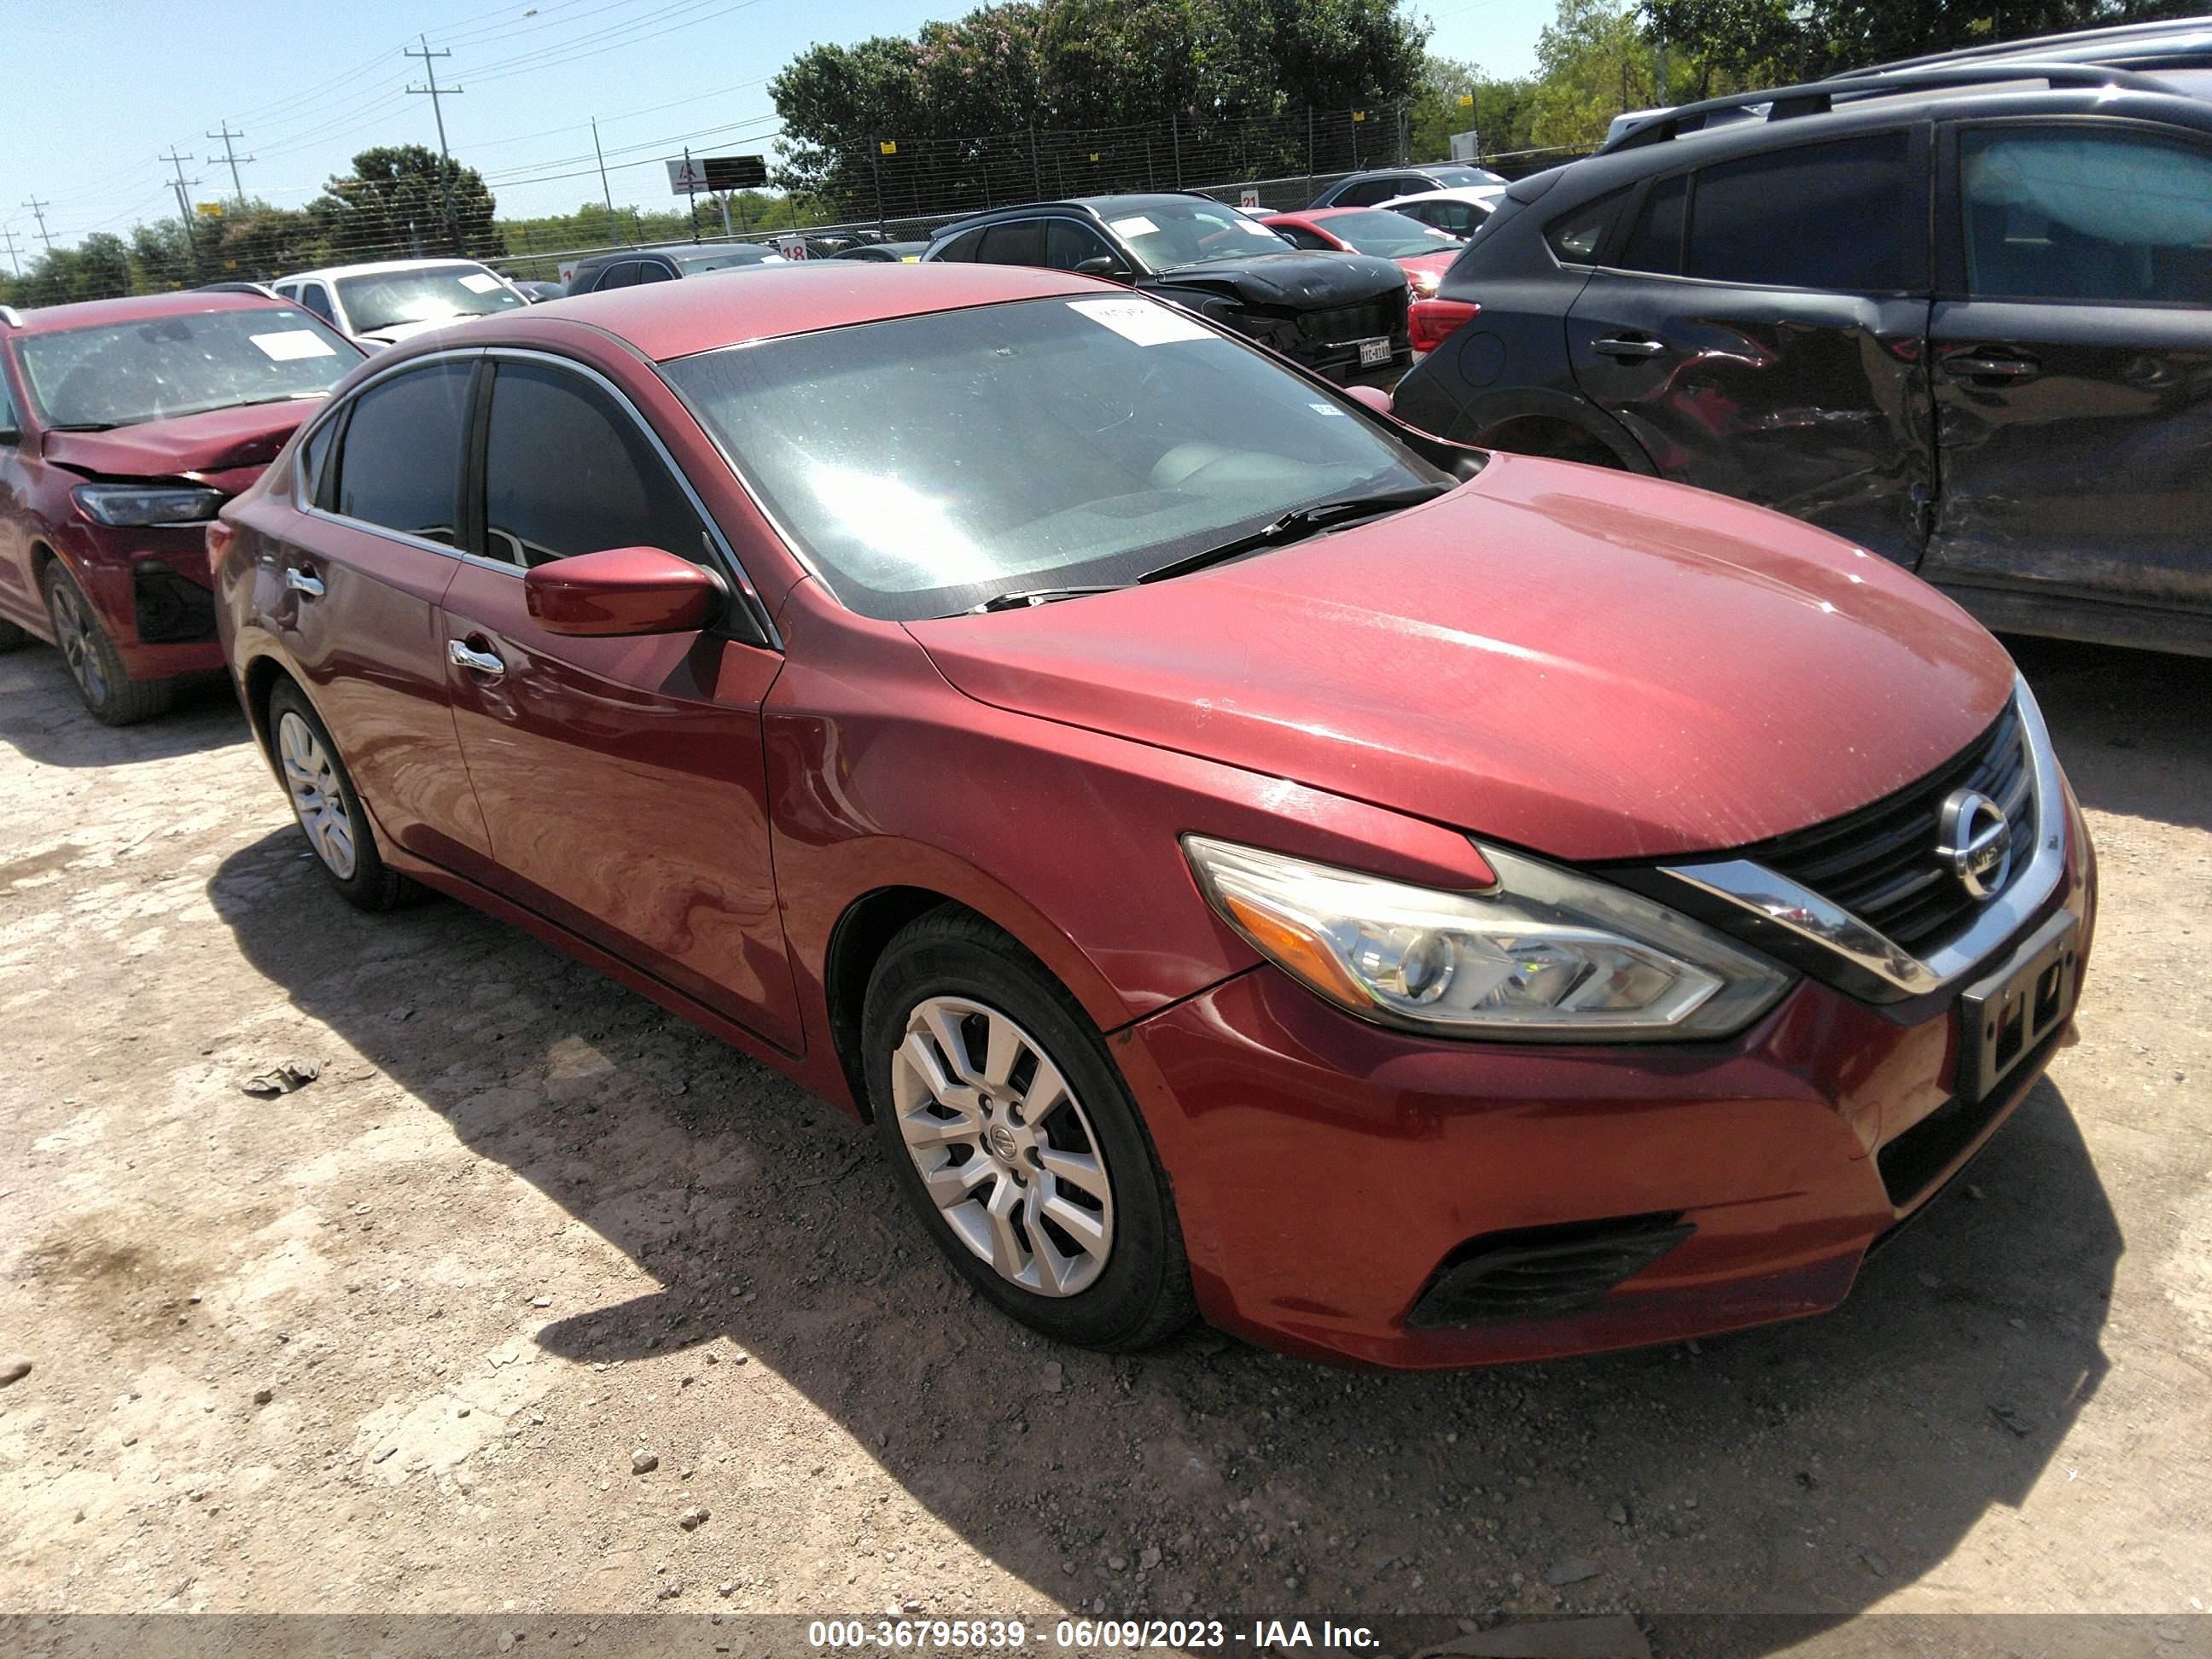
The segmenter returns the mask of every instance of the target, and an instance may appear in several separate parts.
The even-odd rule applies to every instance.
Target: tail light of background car
[[[1417,299],[1410,307],[1408,324],[1411,347],[1417,354],[1434,351],[1462,326],[1480,313],[1478,303],[1439,298]]]

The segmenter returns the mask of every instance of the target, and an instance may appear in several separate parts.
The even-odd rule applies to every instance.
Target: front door
[[[590,376],[543,359],[498,359],[482,441],[482,561],[465,563],[444,598],[443,621],[453,708],[468,771],[487,818],[501,885],[510,896],[792,1051],[802,1043],[770,865],[761,705],[782,663],[780,653],[719,630],[640,637],[578,638],[549,634],[527,613],[522,575],[530,566],[581,553],[646,544],[716,566],[722,558],[698,509],[632,411]]]
[[[1923,571],[2000,625],[2038,627],[2033,606],[2063,605],[2078,629],[2082,607],[2138,607],[2212,617],[2212,147],[2138,125],[2075,120],[2065,124],[1991,123],[1961,125],[1948,147],[1958,212],[1943,214],[1947,291],[1936,305],[1931,339],[1942,482],[1940,514]]]
[[[1769,151],[1653,180],[1627,227],[1607,231],[1589,251],[1594,270],[1568,314],[1566,343],[1577,387],[1632,431],[1662,476],[1777,508],[1844,536],[1910,568],[1918,562],[1936,483],[1924,346],[1930,305],[1923,207],[1928,197],[1925,132],[1904,129]]]

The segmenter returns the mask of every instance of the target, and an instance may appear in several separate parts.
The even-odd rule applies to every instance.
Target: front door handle
[[[1970,353],[1942,357],[1938,365],[1945,374],[1954,379],[1995,380],[2017,383],[2040,374],[2040,364],[2036,359],[2021,355],[1974,354]]]
[[[465,640],[449,640],[448,647],[449,659],[456,665],[492,677],[504,674],[504,662],[496,654],[474,650]]]
[[[286,568],[284,578],[286,588],[310,598],[322,597],[326,592],[324,581],[309,572],[295,568]]]
[[[1655,339],[1602,337],[1593,341],[1591,349],[1602,355],[1626,360],[1656,357],[1668,351],[1669,348],[1662,342]]]

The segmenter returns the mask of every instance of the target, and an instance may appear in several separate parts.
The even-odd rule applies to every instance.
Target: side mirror
[[[1110,256],[1100,255],[1080,261],[1073,268],[1074,273],[1106,277],[1115,280],[1124,279],[1129,273],[1120,260]]]
[[[1366,405],[1379,414],[1389,416],[1393,414],[1393,398],[1389,393],[1376,386],[1364,385],[1354,385],[1341,388],[1347,396]]]
[[[529,614],[550,633],[578,636],[626,636],[694,631],[707,626],[720,609],[724,597],[723,583],[708,569],[656,548],[636,546],[592,552],[532,567],[525,575],[525,599]]]

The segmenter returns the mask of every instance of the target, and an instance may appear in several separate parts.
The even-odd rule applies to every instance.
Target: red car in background
[[[98,720],[121,726],[159,714],[168,707],[175,677],[222,668],[209,583],[205,529],[223,501],[253,482],[328,388],[362,360],[363,352],[306,312],[255,295],[204,290],[0,313],[0,651],[41,639],[59,646],[81,697]]]
[[[1395,1366],[1449,1366],[1671,1340],[1833,1307],[1875,1241],[1923,1206],[2006,1120],[2069,1028],[2094,918],[2092,849],[2032,696],[1996,642],[1952,604],[1890,563],[1785,516],[1655,480],[1441,443],[1195,313],[1073,272],[984,264],[824,266],[594,294],[402,343],[357,372],[211,532],[219,623],[242,703],[330,883],[372,911],[420,881],[531,930],[875,1125],[891,1180],[954,1267],[999,1308],[1058,1339],[1121,1348],[1158,1340],[1191,1314],[1291,1351]]]
[[[1260,221],[1302,249],[1363,253],[1393,259],[1407,272],[1409,289],[1417,299],[1434,295],[1443,277],[1462,250],[1464,241],[1385,208],[1321,208],[1266,216]]]

